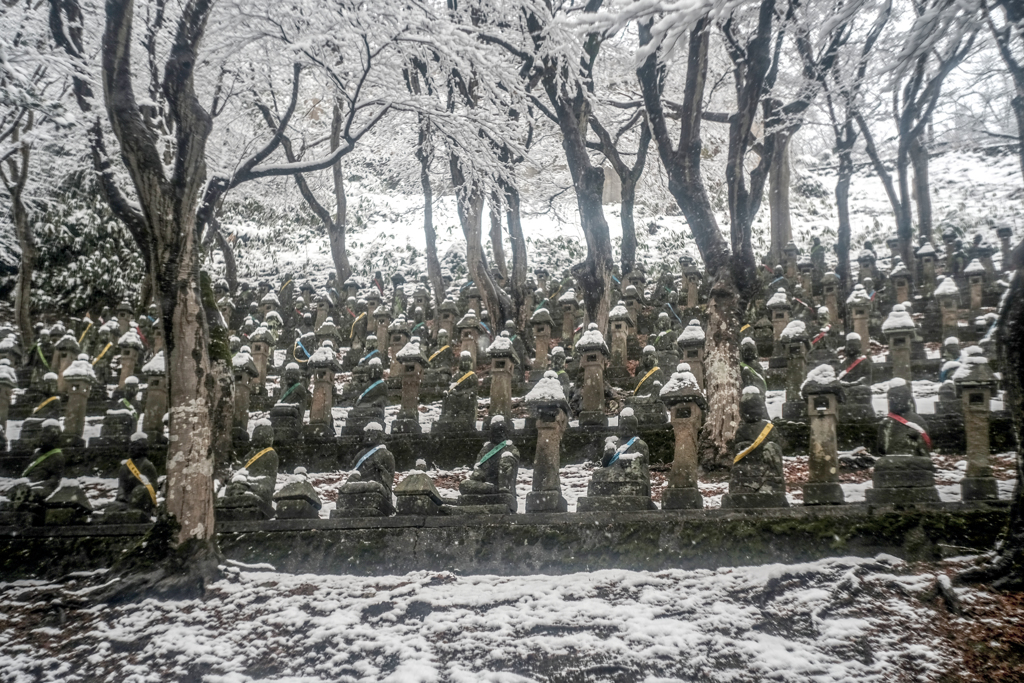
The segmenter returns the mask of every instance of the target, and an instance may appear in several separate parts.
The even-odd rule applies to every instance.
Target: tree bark
[[[38,257],[38,251],[34,238],[28,208],[25,203],[23,193],[27,182],[31,152],[30,144],[20,139],[24,131],[18,125],[11,134],[11,143],[20,144],[20,149],[6,160],[7,172],[0,168],[0,177],[10,198],[12,214],[16,237],[21,252],[20,265],[15,292],[15,322],[23,344],[26,348],[33,343],[34,336],[31,318],[31,292],[32,280]],[[24,129],[32,128],[33,114],[29,111]]]
[[[512,252],[512,267],[510,283],[510,294],[512,298],[517,327],[525,333],[532,334],[532,330],[528,324],[533,311],[524,306],[528,293],[526,285],[528,264],[526,245],[521,222],[521,201],[518,189],[512,184],[502,183],[507,208],[506,215]]]
[[[419,137],[416,156],[420,164],[420,179],[424,202],[424,227],[428,276],[434,293],[435,309],[439,307],[445,297],[445,291],[440,263],[437,252],[436,239],[436,232],[433,225],[432,210],[433,195],[430,174],[430,167],[432,156],[429,145],[429,121],[420,115]]]
[[[489,235],[492,247],[493,259],[495,264],[495,268],[507,282],[509,277],[509,273],[503,244],[502,225],[502,213],[500,203],[496,192],[492,192],[489,204],[490,230]]]
[[[336,211],[334,218],[327,224],[330,246],[339,285],[343,283],[351,276],[352,272],[347,255],[346,240],[347,218],[347,199],[345,194],[343,173],[340,158],[331,168],[334,188]],[[340,147],[340,137],[343,119],[340,105],[336,104],[333,109],[330,144],[332,153]]]
[[[929,161],[928,151],[919,139],[914,139],[909,147],[909,154],[913,171],[914,195],[916,200],[918,221],[917,229],[919,236],[925,237],[931,242],[933,222],[928,165]]]
[[[1017,443],[1016,476],[1008,524],[997,554],[990,564],[964,572],[959,578],[969,582],[991,582],[993,589],[1019,591],[1024,589],[1024,484],[1024,384],[1024,242],[1014,249],[1012,269],[1016,270],[1015,277],[1010,278],[1010,289],[1004,297],[996,330],[1004,370],[1003,379],[1006,406],[1013,419],[1013,428]]]
[[[673,147],[662,100],[662,73],[657,54],[651,54],[636,70],[655,143],[668,177],[669,189],[685,218],[703,259],[710,282],[708,329],[705,344],[705,374],[710,416],[701,433],[699,461],[705,470],[729,468],[732,460],[732,445],[739,422],[740,374],[737,350],[741,308],[739,291],[734,278],[734,259],[718,227],[702,178],[700,129],[708,63],[710,19],[704,16],[690,31],[678,149]],[[647,44],[651,38],[649,25],[640,25],[641,44]]]
[[[792,239],[792,230],[790,216],[790,158],[789,145],[792,138],[787,134],[780,134],[777,139],[775,152],[769,170],[769,201],[771,234],[770,261],[773,265],[782,264],[784,260],[784,248]]]
[[[228,284],[229,290],[232,295],[236,293],[238,284],[237,275],[237,264],[234,255],[232,246],[222,232],[220,223],[218,218],[215,215],[210,222],[210,227],[213,231],[213,236],[225,262],[225,279]]]
[[[840,280],[841,291],[842,295],[839,301],[845,301],[852,287],[850,258],[851,240],[851,225],[849,209],[849,190],[854,171],[852,152],[855,135],[852,125],[847,122],[846,126],[848,137],[837,146],[837,153],[839,162],[835,189],[838,223],[836,250],[837,258],[837,274]]]

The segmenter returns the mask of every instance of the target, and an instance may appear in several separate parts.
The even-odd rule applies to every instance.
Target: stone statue
[[[148,457],[149,444],[147,435],[142,431],[132,435],[128,450],[129,458],[122,462],[118,475],[118,489],[114,502],[105,508],[103,518],[104,523],[148,523],[156,511],[158,476],[156,468]]]
[[[384,431],[381,422],[369,422],[363,430],[364,446],[356,455],[352,470],[345,484],[340,487],[335,510],[331,517],[391,516],[394,512],[392,494],[395,472],[395,460],[393,455],[384,444]]]
[[[508,426],[503,416],[496,415],[491,418],[489,441],[485,442],[478,456],[470,477],[460,483],[460,506],[479,505],[505,505],[510,513],[517,512],[516,485],[520,460],[519,452],[508,437]]]
[[[658,333],[654,342],[654,347],[657,351],[658,357],[658,365],[662,367],[673,368],[678,364],[679,358],[679,351],[676,341],[678,334],[672,330],[671,321],[668,312],[662,312],[658,314],[657,325]]]
[[[723,496],[722,508],[788,507],[781,448],[772,423],[768,420],[763,396],[756,387],[749,386],[744,388],[740,403],[740,411],[743,422],[738,426],[735,441],[736,455],[734,459],[729,485],[729,493]]]
[[[432,430],[437,432],[475,431],[477,400],[479,380],[473,368],[472,355],[467,351],[462,351],[458,371],[452,375],[453,381],[443,395],[441,415]]]
[[[874,420],[874,414],[871,402],[871,388],[873,372],[873,363],[870,357],[863,353],[861,347],[862,341],[859,334],[852,332],[846,336],[845,357],[841,370],[837,376],[844,390],[846,403],[840,406],[840,421],[861,420]]]
[[[223,497],[216,500],[216,511],[218,520],[233,521],[269,519],[274,516],[272,498],[276,484],[279,459],[273,446],[275,434],[272,426],[268,420],[261,420],[256,423],[250,442],[251,447],[245,458],[245,464],[234,473]]]
[[[751,386],[756,387],[764,397],[767,393],[767,387],[763,369],[760,364],[756,342],[750,337],[745,337],[741,340],[740,347],[741,382],[743,387]]]
[[[657,509],[651,498],[650,469],[650,455],[648,446],[638,435],[639,425],[632,408],[626,407],[620,413],[618,419],[618,435],[607,438],[600,468],[594,470],[588,486],[587,496],[578,500],[578,510],[582,512],[602,510],[636,510]]]
[[[879,455],[900,455],[929,456],[931,449],[930,437],[924,429],[925,421],[916,413],[910,385],[900,377],[890,380],[887,394],[889,411],[880,424],[877,447]]]
[[[36,399],[38,399],[29,415],[22,424],[20,439],[20,443],[23,447],[32,448],[41,436],[41,430],[44,423],[49,420],[61,420],[63,409],[61,399],[57,392],[58,376],[52,372],[47,372],[43,376]]]
[[[353,406],[349,411],[343,433],[348,434],[362,434],[365,427],[371,422],[384,423],[384,414],[388,396],[388,388],[383,377],[383,365],[379,357],[373,357],[368,361],[365,383],[357,395]]]
[[[59,488],[65,469],[65,457],[58,445],[61,438],[61,430],[59,422],[55,419],[47,419],[42,424],[31,462],[22,473],[22,478],[29,480],[15,484],[7,493],[9,503],[2,508],[3,513],[12,513],[8,516],[0,513],[0,519],[22,525],[41,525],[45,517],[45,501]]]

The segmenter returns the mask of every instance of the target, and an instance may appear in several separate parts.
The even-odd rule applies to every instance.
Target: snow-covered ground
[[[286,575],[267,567],[231,565],[202,601],[147,600],[131,605],[91,605],[86,601],[101,576],[80,576],[57,584],[29,581],[0,584],[0,679],[12,683],[105,681],[129,683],[183,681],[211,683],[387,681],[409,683],[646,682],[870,682],[978,680],[978,651],[1012,652],[1024,609],[984,590],[952,587],[940,594],[964,560],[913,567],[889,555],[872,558],[835,558],[811,563],[689,571],[638,572],[609,570],[560,576],[463,576],[445,571],[378,577]]]

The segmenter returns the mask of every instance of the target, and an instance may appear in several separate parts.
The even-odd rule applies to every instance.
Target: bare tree
[[[992,3],[982,2],[986,22],[995,40],[998,50],[1011,77],[1015,91],[1011,99],[1011,105],[1017,124],[1018,153],[1022,172],[1024,175],[1024,118],[1024,6],[1012,0],[996,0]],[[1003,14],[1001,23],[993,14],[992,9],[1001,9]]]

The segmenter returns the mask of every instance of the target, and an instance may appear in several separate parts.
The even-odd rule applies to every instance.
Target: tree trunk
[[[507,282],[509,275],[504,249],[501,220],[502,222],[500,203],[496,192],[491,195],[489,204],[490,226],[490,238],[495,268]]]
[[[527,297],[531,292],[527,291],[526,285],[528,265],[528,259],[521,219],[521,201],[519,191],[514,185],[503,183],[503,187],[507,209],[506,214],[512,252],[512,265],[511,278],[509,287],[515,313],[515,320],[519,329],[526,333],[532,334],[532,330],[528,324],[533,311],[527,310],[524,305]]]
[[[332,167],[332,176],[334,188],[336,208],[336,214],[333,220],[328,222],[328,234],[332,256],[335,266],[338,285],[342,284],[353,274],[347,257],[346,240],[347,216],[347,200],[344,187],[344,179],[340,159]],[[330,143],[332,152],[338,149],[340,145],[340,136],[343,118],[340,105],[336,104],[333,111]]]
[[[608,225],[604,217],[602,199],[604,180],[603,168],[591,166],[588,161],[585,167],[578,167],[573,175],[581,221],[588,248],[586,260],[572,269],[581,284],[588,321],[596,323],[601,334],[606,334],[610,307],[611,275],[613,267],[613,259]],[[570,169],[574,161],[570,159]]]
[[[621,256],[620,264],[623,278],[635,269],[637,244],[634,216],[636,181],[628,174],[625,178],[620,176],[621,184],[621,196],[620,219],[622,231]]]
[[[852,287],[850,258],[851,238],[851,226],[849,210],[849,189],[854,171],[852,156],[852,149],[854,138],[850,138],[850,145],[843,144],[837,149],[839,161],[835,191],[838,220],[838,227],[836,248],[837,260],[837,274],[840,280],[841,294],[840,301],[845,301]]]
[[[918,235],[925,237],[931,242],[932,236],[932,225],[933,221],[928,168],[929,162],[928,151],[918,138],[910,144],[909,154],[914,174],[914,195],[916,199],[918,222]]]
[[[1015,591],[1024,590],[1024,479],[1024,271],[1024,242],[1014,249],[1014,262],[1011,267],[1018,272],[1010,280],[1010,289],[1004,297],[997,328],[997,333],[1003,365],[1003,382],[1006,394],[1005,402],[1013,421],[1013,428],[1017,443],[1016,476],[1008,525],[997,554],[991,564],[967,571],[959,577],[968,582],[991,582],[993,588]]]
[[[718,277],[712,282],[707,311],[708,318],[704,354],[704,366],[705,388],[708,399],[707,419],[701,433],[699,464],[706,471],[731,469],[733,459],[732,446],[737,426],[743,421],[739,409],[741,379],[737,333],[741,325],[739,301],[739,293],[728,269],[723,269]]]
[[[11,194],[11,205],[18,244],[21,251],[20,267],[15,292],[15,322],[23,343],[27,349],[34,341],[34,336],[31,317],[31,293],[32,279],[38,256],[38,252],[32,232],[27,211],[21,197],[21,189]]]
[[[769,169],[769,203],[771,232],[770,261],[772,265],[782,264],[784,260],[784,248],[792,239],[792,230],[790,216],[790,159],[789,144],[792,138],[787,134],[777,135],[776,150]]]
[[[429,124],[425,118],[421,116],[419,134],[419,141],[416,152],[416,156],[420,164],[420,178],[424,201],[424,228],[426,249],[428,277],[434,292],[435,309],[439,307],[445,297],[445,291],[436,243],[436,233],[433,225],[432,212],[432,188],[430,173],[431,154],[429,148]]]
[[[1024,94],[1018,94],[1011,99],[1011,105],[1016,119],[1018,135],[1018,154],[1022,175],[1024,178]]]
[[[238,284],[237,275],[237,265],[231,245],[223,234],[219,221],[215,216],[210,221],[210,226],[214,231],[214,238],[218,247],[222,254],[225,264],[225,278],[228,284],[229,290],[232,296],[236,293]]]

